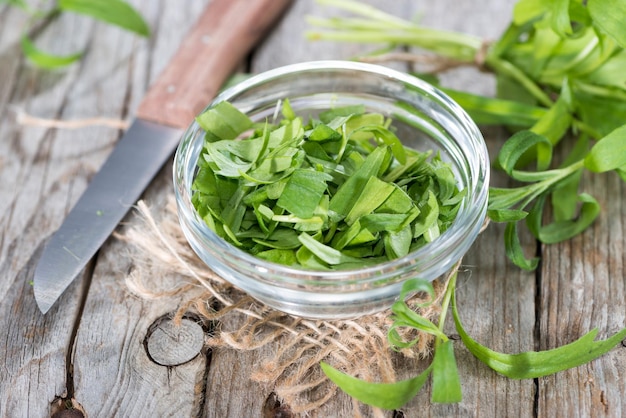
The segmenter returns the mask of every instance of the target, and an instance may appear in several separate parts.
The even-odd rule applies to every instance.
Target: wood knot
[[[164,366],[177,366],[188,362],[194,359],[203,349],[205,342],[205,332],[202,326],[199,322],[187,317],[181,318],[180,323],[174,322],[170,317],[162,317],[155,321],[148,330],[144,344],[148,355],[151,360],[157,364]]]
[[[282,404],[275,393],[271,393],[264,404],[262,414],[263,418],[293,418],[294,415],[289,406],[290,405]]]
[[[52,403],[51,418],[86,418],[87,416],[82,406],[74,399],[63,398],[59,398]]]

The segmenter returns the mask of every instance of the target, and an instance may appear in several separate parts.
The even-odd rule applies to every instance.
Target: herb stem
[[[519,68],[508,61],[501,59],[494,55],[488,55],[485,63],[495,71],[514,79],[522,85],[538,102],[544,106],[549,107],[553,106],[553,102],[543,90]]]
[[[566,167],[552,171],[554,172],[554,176],[548,178],[528,186],[526,186],[529,192],[526,196],[526,198],[521,205],[522,208],[525,207],[541,194],[552,186],[580,170],[584,167],[584,159],[582,159]]]
[[[439,330],[443,332],[444,326],[449,305],[456,286],[457,271],[455,271],[449,279],[446,291],[443,298],[442,303],[441,312],[439,320],[438,325]],[[453,267],[458,269],[458,264]]]
[[[576,82],[575,87],[580,91],[593,95],[606,98],[617,100],[626,101],[626,91],[618,89],[615,89],[598,85],[594,85],[582,82]]]
[[[582,121],[577,119],[573,119],[572,122],[573,126],[580,131],[596,139],[600,139],[603,135],[599,132],[592,126]]]

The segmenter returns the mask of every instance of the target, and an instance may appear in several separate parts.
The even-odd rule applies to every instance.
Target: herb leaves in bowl
[[[359,268],[404,256],[438,237],[453,222],[464,194],[458,188],[452,168],[431,152],[419,152],[404,146],[390,127],[391,120],[379,113],[367,112],[363,106],[342,107],[325,111],[307,121],[293,111],[287,99],[281,105],[283,119],[278,123],[255,123],[228,102],[222,102],[197,117],[198,124],[206,131],[204,147],[193,186],[193,205],[209,227],[228,242],[267,261],[314,270]]]

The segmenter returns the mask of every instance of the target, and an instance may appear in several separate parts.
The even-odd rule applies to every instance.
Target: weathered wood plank
[[[158,365],[147,353],[147,340],[151,329],[161,318],[172,316],[181,300],[146,301],[129,294],[123,280],[132,267],[133,259],[125,250],[125,243],[113,240],[100,251],[90,290],[84,306],[73,349],[74,397],[90,416],[195,416],[201,405],[202,397],[198,396],[204,386],[207,358],[204,350],[188,362],[173,366]],[[103,101],[116,109],[116,113],[123,117],[133,113],[146,88],[161,70],[175,51],[187,29],[207,2],[200,0],[186,3],[186,7],[167,2],[137,1],[136,5],[150,22],[154,32],[151,41],[137,40],[124,33],[125,38],[111,44],[109,31],[113,28],[102,28],[100,37],[94,41],[93,49],[106,52],[108,58],[119,77],[115,82],[115,88],[125,93],[122,97],[108,96],[109,82],[101,78],[94,82],[95,86],[102,89]],[[166,167],[147,191],[146,197],[156,205],[163,204],[164,190],[171,190],[171,168]],[[99,63],[108,59],[104,56],[95,56],[85,63],[86,67],[93,66],[95,73]],[[131,224],[137,222],[136,215],[130,215],[126,221]]]
[[[0,165],[0,230],[0,327],[6,335],[0,343],[0,394],[0,416],[23,417],[49,415],[50,401],[66,393],[66,357],[83,289],[80,280],[73,284],[51,313],[45,317],[40,314],[34,300],[30,283],[36,262],[46,238],[58,225],[67,209],[68,202],[76,197],[75,190],[84,187],[89,172],[88,165],[74,158],[79,148],[65,147],[65,157],[56,146],[57,132],[39,127],[24,127],[16,124],[15,109],[48,117],[60,115],[77,75],[76,69],[55,73],[47,73],[33,69],[24,63],[18,42],[26,18],[21,11],[3,5],[0,17],[0,75],[3,81],[0,90]],[[87,37],[71,37],[68,33],[82,31],[83,23],[74,16],[67,16],[43,33],[40,39],[44,46],[50,46],[53,39],[68,39],[60,46],[59,53],[67,52],[62,48],[75,49],[84,47]]]
[[[626,209],[624,205],[625,185],[617,176],[612,173],[608,175],[584,176],[582,189],[596,197],[603,209],[599,217],[591,228],[569,241],[545,247],[542,252],[541,284],[538,305],[540,332],[539,345],[541,349],[549,349],[572,342],[594,328],[598,329],[598,339],[606,338],[625,326],[626,289],[626,278],[624,274],[624,244]],[[626,384],[626,350],[623,344],[606,355],[586,365],[552,376],[539,379],[538,411],[540,416],[568,417],[573,416],[606,417],[620,417],[626,415]],[[556,402],[561,406],[557,409],[553,409]]]

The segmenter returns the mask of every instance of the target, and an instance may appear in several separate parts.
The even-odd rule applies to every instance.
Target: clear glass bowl
[[[414,277],[433,280],[446,272],[466,253],[478,234],[486,214],[489,177],[489,158],[481,133],[467,114],[447,96],[422,80],[382,66],[342,61],[321,61],[296,64],[272,70],[253,77],[221,93],[209,107],[221,101],[229,101],[255,121],[274,118],[278,100],[288,98],[296,113],[305,117],[333,107],[362,104],[370,111],[379,112],[392,118],[399,138],[408,146],[421,151],[432,150],[439,151],[443,159],[451,163],[460,188],[468,189],[454,223],[439,238],[404,257],[366,268],[341,271],[312,271],[293,268],[265,261],[236,248],[215,234],[197,214],[191,202],[191,187],[196,171],[196,163],[203,147],[203,131],[194,121],[183,136],[174,160],[174,183],[180,223],[185,235],[195,252],[213,271],[258,300],[276,309],[302,317],[333,319],[355,317],[384,310],[398,298],[403,282]]]

